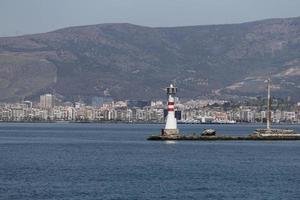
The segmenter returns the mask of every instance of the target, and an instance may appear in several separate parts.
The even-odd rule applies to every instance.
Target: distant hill
[[[100,96],[106,93],[117,99],[152,99],[164,97],[163,89],[173,80],[179,88],[180,96],[188,98],[209,95],[264,95],[265,85],[263,81],[270,75],[273,79],[275,94],[281,96],[291,96],[295,99],[300,98],[300,18],[274,19],[238,24],[179,27],[169,28],[154,28],[125,24],[104,24],[66,28],[51,32],[17,37],[0,37],[0,101],[11,100],[17,100],[27,97],[33,97],[42,93],[54,91],[67,99],[71,99],[79,96]]]

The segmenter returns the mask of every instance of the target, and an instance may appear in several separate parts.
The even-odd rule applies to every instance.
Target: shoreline
[[[53,124],[51,123],[56,124],[164,124],[160,122],[133,122],[115,121],[0,121],[0,125],[2,123],[15,123],[32,124],[40,124],[38,123]]]
[[[64,123],[85,124],[89,123],[92,124],[166,124],[163,122],[135,122],[117,121],[0,121],[0,125],[2,123],[22,123],[26,124],[26,123],[30,124],[39,123],[50,123],[48,124],[55,123]],[[243,122],[239,123],[195,123],[178,123],[181,125],[217,125],[215,126],[222,125],[228,126],[241,125],[265,125],[265,123],[252,123]],[[295,123],[283,122],[281,123],[273,123],[273,125],[300,125],[300,121],[299,123]]]

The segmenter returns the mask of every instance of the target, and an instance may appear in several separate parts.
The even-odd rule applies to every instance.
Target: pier
[[[175,95],[178,89],[172,84],[166,89],[168,97],[168,113],[165,128],[160,131],[162,132],[158,135],[153,135],[147,138],[147,140],[162,141],[186,140],[205,141],[238,141],[253,140],[251,141],[258,140],[268,141],[291,140],[300,140],[300,134],[295,132],[294,130],[286,129],[272,129],[271,126],[271,80],[270,77],[267,81],[268,100],[267,109],[267,129],[259,129],[255,130],[252,134],[245,136],[218,135],[214,129],[205,129],[202,133],[197,135],[193,134],[194,135],[186,135],[180,134],[177,125],[177,121],[174,114],[175,102]]]
[[[298,133],[297,135],[289,136],[258,136],[254,135],[244,136],[234,136],[220,135],[212,136],[192,135],[183,135],[169,136],[153,135],[147,138],[147,140],[156,141],[177,141],[175,140],[182,141],[186,140],[189,141],[193,140],[198,141],[244,141],[248,140],[252,141],[256,140],[269,141],[296,140],[300,140],[300,136]]]

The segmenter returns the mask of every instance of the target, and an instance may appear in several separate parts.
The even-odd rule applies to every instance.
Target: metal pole
[[[271,117],[271,98],[270,91],[271,93],[270,89],[271,91],[270,87],[271,81],[269,77],[268,82],[268,95],[267,110],[267,129],[270,129]]]

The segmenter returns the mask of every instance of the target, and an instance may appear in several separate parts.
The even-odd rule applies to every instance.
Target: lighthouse
[[[167,135],[165,136],[174,135],[178,135],[179,133],[178,129],[177,128],[177,121],[175,117],[175,109],[174,111],[175,105],[175,95],[177,92],[177,88],[172,84],[171,83],[169,87],[167,87],[168,103],[168,108],[167,106],[168,111],[167,118],[166,122],[165,129],[162,130],[162,135]]]

